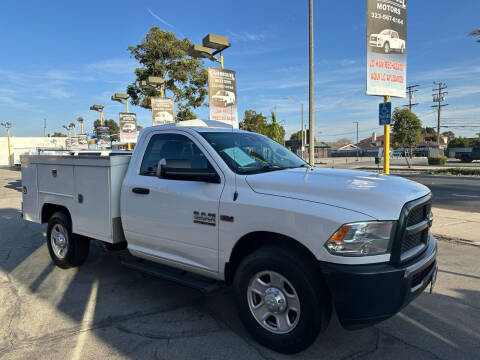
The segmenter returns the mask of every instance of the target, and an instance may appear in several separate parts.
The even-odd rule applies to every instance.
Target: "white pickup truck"
[[[25,220],[47,224],[47,245],[53,261],[62,268],[81,265],[87,258],[90,239],[102,240],[110,249],[125,248],[139,260],[136,266],[133,261],[128,266],[177,280],[185,273],[192,274],[190,286],[202,281],[233,284],[241,320],[257,341],[279,352],[292,353],[306,349],[328,324],[334,305],[341,324],[348,329],[360,328],[392,317],[436,279],[436,243],[429,231],[432,222],[430,190],[420,184],[398,177],[365,172],[312,167],[279,144],[259,134],[233,129],[226,124],[210,121],[193,120],[181,123],[143,128],[133,154],[112,153],[106,156],[92,154],[28,156],[22,157],[23,216]]]

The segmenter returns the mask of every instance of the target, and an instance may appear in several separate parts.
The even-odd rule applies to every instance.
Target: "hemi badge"
[[[232,222],[234,222],[234,217],[232,216],[225,215],[221,215],[220,218],[221,221]]]

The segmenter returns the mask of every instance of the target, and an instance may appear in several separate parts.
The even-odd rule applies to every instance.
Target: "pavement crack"
[[[373,349],[369,350],[363,350],[353,354],[351,354],[341,359],[344,360],[352,360],[361,359],[363,358],[371,355],[378,351],[379,347],[381,334],[380,329],[379,329],[375,327],[374,328],[376,331],[376,335],[375,346]]]

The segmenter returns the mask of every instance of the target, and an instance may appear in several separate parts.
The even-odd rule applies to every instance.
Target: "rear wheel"
[[[299,257],[280,248],[268,247],[259,250],[245,258],[239,267],[235,275],[236,298],[241,320],[252,335],[259,343],[276,351],[284,353],[296,353],[305,349],[314,342],[319,332],[327,327],[331,313],[330,295],[327,289],[318,278],[318,273]]]
[[[68,268],[82,265],[88,256],[90,241],[87,239],[78,235],[72,234],[71,220],[62,212],[58,212],[53,214],[49,220],[47,228],[47,244],[50,255],[56,265],[62,268]]]
[[[471,159],[470,156],[466,155],[465,155],[461,157],[461,161],[465,163],[469,163],[473,161],[472,157]]]

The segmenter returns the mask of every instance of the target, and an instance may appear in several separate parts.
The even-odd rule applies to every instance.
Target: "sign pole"
[[[391,125],[388,124],[384,125],[384,174],[388,175],[389,173],[390,175],[390,126]],[[390,96],[384,96],[384,103],[389,103],[390,101]]]

